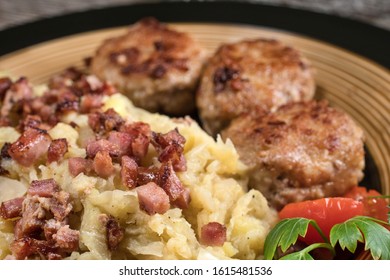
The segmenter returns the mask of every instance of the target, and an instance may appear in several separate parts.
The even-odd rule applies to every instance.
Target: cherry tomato
[[[389,211],[388,204],[384,198],[377,198],[382,195],[375,190],[368,190],[364,187],[355,186],[357,187],[352,188],[349,192],[344,195],[344,197],[352,198],[358,201],[362,201],[364,205],[364,215],[368,216],[373,217],[380,220],[387,221],[387,216]]]
[[[351,198],[337,197],[332,198],[325,198],[294,203],[287,204],[278,214],[281,219],[298,217],[302,217],[315,220],[325,235],[325,236],[329,238],[329,234],[332,227],[336,224],[341,223],[355,216],[364,214],[364,207],[363,202]],[[300,240],[304,241],[307,244],[322,242],[325,242],[319,234],[310,224],[307,233],[305,237]]]

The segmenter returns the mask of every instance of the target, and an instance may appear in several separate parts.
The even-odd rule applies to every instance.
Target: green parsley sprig
[[[315,220],[303,218],[291,218],[280,221],[270,232],[265,240],[264,251],[264,258],[268,260],[278,259],[277,252],[278,247],[284,254],[298,240],[299,236],[305,237],[309,226],[312,225],[318,232],[325,241],[322,243],[314,243],[297,252],[287,254],[279,259],[298,260],[312,260],[313,258],[309,253],[316,248],[325,248],[331,251],[334,256],[335,252],[335,247],[338,242],[343,251],[346,249],[353,253],[355,252],[358,242],[365,242],[365,250],[369,250],[374,259],[381,259],[390,260],[390,231],[380,224],[390,226],[390,223],[364,216],[356,216],[342,223],[334,225],[330,232],[330,240],[327,238],[319,227]]]

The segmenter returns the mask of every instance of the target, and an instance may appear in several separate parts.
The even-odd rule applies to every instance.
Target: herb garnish
[[[309,253],[316,248],[326,248],[335,254],[334,248],[338,242],[342,250],[346,249],[353,253],[355,252],[358,242],[365,242],[365,250],[370,250],[373,259],[390,259],[390,231],[380,224],[390,226],[390,224],[370,217],[362,216],[356,216],[342,223],[334,225],[330,232],[330,240],[327,238],[319,227],[315,220],[303,218],[290,218],[280,221],[271,231],[266,238],[264,248],[264,258],[269,260],[278,258],[276,254],[278,247],[284,253],[298,240],[299,236],[305,237],[309,226],[312,225],[318,232],[325,241],[322,243],[315,243],[308,246],[300,251],[288,254],[279,259],[300,260],[312,260],[313,258]]]

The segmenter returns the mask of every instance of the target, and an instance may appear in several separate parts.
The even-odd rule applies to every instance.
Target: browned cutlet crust
[[[293,102],[310,100],[314,96],[315,86],[312,67],[309,62],[295,49],[273,39],[253,39],[222,45],[211,59],[205,69],[197,95],[197,104],[203,125],[208,132],[215,135],[225,127],[235,118],[242,113],[254,110],[263,110],[268,111],[273,110],[289,102]]]
[[[288,203],[310,199],[342,195],[361,180],[363,176],[364,161],[363,132],[347,114],[329,106],[326,101],[310,101],[285,105],[275,112],[260,116],[246,115],[235,120],[222,134],[224,139],[230,138],[235,145],[243,162],[252,168],[251,186],[260,190],[268,199],[271,205],[279,209]]]
[[[186,33],[177,31],[153,18],[146,18],[131,26],[124,35],[106,40],[98,49],[91,62],[91,71],[100,78],[111,81],[119,90],[130,98],[135,105],[153,112],[160,112],[175,115],[182,115],[191,113],[195,107],[194,92],[196,88],[205,58],[205,52],[201,46]]]

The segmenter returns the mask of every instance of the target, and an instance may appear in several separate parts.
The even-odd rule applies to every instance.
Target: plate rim
[[[145,16],[154,16],[163,22],[179,22],[218,23],[248,25],[274,29],[299,35],[338,47],[361,57],[380,66],[386,70],[390,69],[390,57],[384,46],[390,45],[390,31],[357,20],[301,9],[250,2],[224,1],[203,1],[199,2],[173,1],[169,2],[136,3],[104,7],[65,14],[37,20],[5,29],[0,31],[0,36],[3,42],[0,51],[1,56],[41,43],[68,36],[101,29],[128,25]],[[180,13],[174,12],[180,9]],[[219,8],[224,7],[223,11]],[[333,28],[337,26],[341,28]]]

